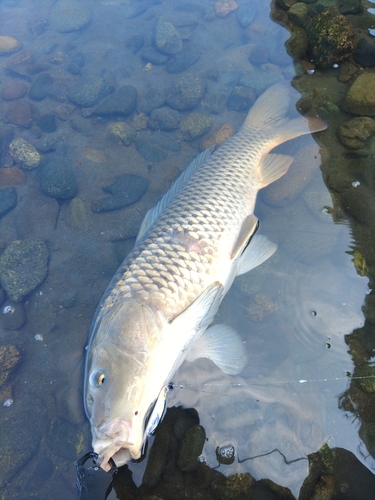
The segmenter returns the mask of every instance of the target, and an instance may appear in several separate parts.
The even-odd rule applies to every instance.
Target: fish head
[[[158,347],[162,325],[155,310],[134,300],[112,304],[106,313],[98,317],[94,323],[86,360],[84,396],[85,410],[91,425],[94,451],[99,455],[99,462],[106,471],[110,468],[108,462],[111,457],[119,467],[131,459],[137,459],[141,457],[145,439],[145,428],[150,408],[157,399],[164,382],[164,370],[160,368],[161,360],[156,367],[154,361],[161,357],[153,355]]]

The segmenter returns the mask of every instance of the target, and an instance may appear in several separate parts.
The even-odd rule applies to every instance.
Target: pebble
[[[308,5],[307,7],[306,3],[301,2],[297,2],[289,8],[288,12],[288,16],[295,26],[304,27],[309,18],[308,14],[309,10]]]
[[[21,45],[19,41],[12,37],[8,36],[0,36],[0,56],[11,54],[17,51],[21,48]]]
[[[375,134],[375,120],[365,116],[363,117],[357,117],[350,120],[339,127],[338,134],[341,143],[345,146],[351,149],[359,149],[365,145],[365,143],[369,137]]]
[[[24,185],[26,181],[25,173],[20,169],[16,167],[12,167],[8,168],[0,168],[0,185],[6,186],[13,185]]]
[[[201,51],[198,47],[188,47],[177,54],[173,57],[169,59],[165,66],[167,73],[174,74],[179,73],[184,71],[195,63],[198,59],[200,57]]]
[[[131,120],[131,126],[137,131],[143,130],[147,129],[147,125],[148,119],[147,115],[141,112],[141,113],[134,114]]]
[[[123,174],[116,177],[115,181],[111,184],[102,188],[103,191],[112,195],[93,202],[91,208],[94,213],[98,213],[109,210],[113,210],[126,207],[135,203],[141,198],[148,189],[149,183],[147,180],[139,176],[130,174]]]
[[[70,120],[70,125],[72,129],[86,136],[91,136],[95,134],[95,128],[91,121],[82,117],[78,116],[76,116]]]
[[[68,72],[73,75],[78,75],[83,67],[84,67],[84,57],[82,53],[77,53],[75,54],[74,54],[66,68],[67,72]]]
[[[173,130],[177,128],[180,122],[180,117],[178,111],[170,109],[169,107],[164,107],[153,110],[150,114],[147,125],[150,129],[155,130],[159,130],[168,131]]]
[[[375,94],[374,90],[375,86],[375,73],[363,73],[356,77],[346,94],[342,106],[345,110],[356,115],[375,116]]]
[[[173,83],[168,95],[167,102],[171,108],[178,110],[189,110],[194,108],[204,96],[206,89],[206,83],[204,79],[198,76],[191,74],[186,74],[176,79],[174,83]]]
[[[163,473],[167,460],[169,448],[169,435],[168,431],[165,427],[161,427],[156,434],[154,441],[148,455],[148,460],[142,481],[143,485],[147,488],[151,488],[157,485]]]
[[[218,146],[224,143],[224,142],[235,134],[235,131],[233,127],[229,124],[224,124],[216,133],[203,141],[201,146],[201,150],[204,150],[214,145],[218,145]]]
[[[116,143],[121,143],[126,146],[130,145],[136,137],[137,133],[135,129],[125,122],[117,122],[111,123],[108,127],[107,134],[110,140]]]
[[[102,78],[95,76],[91,76],[93,77],[88,77],[79,82],[76,86],[68,95],[69,99],[76,105],[82,107],[91,107],[96,105],[103,99],[113,92],[114,88],[113,86],[109,84]]]
[[[164,149],[169,151],[176,152],[180,151],[181,146],[178,137],[173,134],[164,131],[156,130],[149,137],[149,141]]]
[[[12,373],[21,360],[21,353],[18,347],[14,345],[2,345],[0,348],[0,387],[4,385],[9,379]],[[3,317],[3,312],[4,306],[2,306],[1,315]]]
[[[16,190],[12,187],[10,187],[6,188],[0,189],[0,219],[2,218],[15,208],[17,204],[17,194]]]
[[[21,52],[10,58],[4,66],[5,68],[16,67],[25,65],[29,65],[34,63],[34,57],[32,53],[28,50],[25,50]]]
[[[65,84],[58,82],[60,83],[53,83],[50,88],[49,91],[48,96],[52,99],[59,102],[63,103],[64,102],[68,99],[68,88]]]
[[[40,155],[34,147],[33,145],[21,138],[18,138],[13,140],[10,144],[9,149],[10,154],[14,159],[17,165],[25,169],[30,170],[38,167],[41,159]]]
[[[65,131],[58,131],[47,136],[43,136],[40,140],[35,141],[34,144],[37,150],[43,153],[47,153],[56,150],[58,146],[62,144],[66,140],[67,136]]]
[[[150,88],[146,93],[144,97],[144,102],[142,106],[142,112],[149,116],[152,110],[160,107],[164,105],[167,98],[167,94],[166,90]]]
[[[92,114],[96,116],[129,116],[135,109],[137,105],[137,91],[133,86],[127,85],[122,87],[116,91],[104,101],[94,110]]]
[[[16,101],[10,103],[7,108],[5,115],[6,121],[25,128],[30,128],[32,124],[33,120],[33,112],[31,107],[29,103],[22,101]]]
[[[39,118],[36,121],[36,125],[40,128],[42,132],[47,133],[51,133],[55,131],[57,127],[56,118],[54,114],[50,113],[43,115]]]
[[[366,38],[361,38],[354,52],[354,61],[359,64],[363,67],[375,67],[375,42]]]
[[[47,276],[47,267],[49,255],[48,248],[43,240],[33,239],[27,239],[23,240],[18,240],[14,241],[8,246],[0,257],[0,280],[1,284],[6,291],[10,299],[16,302],[19,302],[42,282]]]
[[[245,111],[249,109],[254,102],[256,97],[254,91],[250,88],[246,86],[235,86],[232,91],[227,101],[227,106],[230,111]]]
[[[23,326],[26,321],[26,314],[23,305],[19,303],[8,300],[1,306],[0,322],[3,328],[10,330],[17,330]]]
[[[2,88],[1,93],[1,98],[6,101],[11,101],[15,100],[20,99],[25,96],[25,95],[27,91],[27,87],[24,83],[20,82],[15,82],[10,85],[8,85]]]
[[[157,163],[162,161],[166,159],[167,155],[161,149],[150,146],[145,140],[141,139],[137,139],[135,142],[136,150],[140,153],[142,157],[149,161],[153,163]]]
[[[86,211],[85,204],[82,199],[76,197],[71,200],[69,204],[67,214],[67,223],[69,227],[80,230],[85,230],[87,226],[87,216]],[[77,297],[77,294],[73,294],[74,297]],[[66,306],[63,304],[64,308]]]
[[[32,99],[36,101],[40,101],[46,98],[49,92],[54,80],[49,74],[45,73],[38,76],[30,88],[28,95]]]
[[[193,112],[189,114],[183,122],[181,126],[181,130],[182,134],[184,140],[189,141],[195,140],[205,134],[211,128],[212,124],[212,119],[210,116],[200,113]]]
[[[49,20],[51,27],[58,32],[71,32],[82,28],[91,22],[91,12],[86,6],[82,5],[78,2],[74,2],[69,0],[59,0],[52,8]]]
[[[73,169],[65,158],[57,157],[51,159],[42,169],[40,179],[41,188],[44,194],[51,197],[59,199],[65,199],[74,198],[78,191],[77,181]]]
[[[174,55],[178,53],[182,48],[182,39],[179,33],[173,25],[172,23],[165,21],[160,16],[156,24],[154,42],[157,49],[161,52],[170,55]]]

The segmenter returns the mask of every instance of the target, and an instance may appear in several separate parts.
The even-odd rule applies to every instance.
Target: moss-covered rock
[[[322,68],[327,68],[350,57],[355,48],[355,34],[352,26],[345,16],[339,13],[337,9],[332,7],[324,10],[320,13],[314,16],[306,25],[306,29],[309,40],[309,50],[312,61],[318,66]]]
[[[345,110],[356,115],[375,116],[375,73],[364,73],[358,76],[357,76],[353,83],[350,87],[343,101],[342,106]]]

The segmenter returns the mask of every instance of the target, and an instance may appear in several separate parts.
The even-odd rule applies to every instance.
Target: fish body
[[[276,145],[298,136],[327,128],[323,122],[315,118],[285,118],[289,103],[289,91],[284,85],[277,85],[270,88],[256,101],[239,132],[213,153],[206,151],[197,157],[164,196],[155,208],[149,211],[143,222],[134,248],[117,271],[98,306],[92,325],[86,363],[84,396],[86,412],[91,424],[94,451],[99,455],[104,469],[111,456],[118,466],[141,456],[148,429],[154,429],[162,415],[152,411],[153,403],[165,398],[167,385],[182,362],[200,357],[209,357],[225,372],[231,374],[239,373],[247,362],[241,339],[229,326],[219,325],[207,329],[218,309],[220,303],[237,275],[243,274],[266,260],[277,247],[266,238],[255,234],[258,222],[253,213],[258,190],[282,176],[293,160],[290,156],[268,154]],[[146,423],[151,412],[152,423]]]

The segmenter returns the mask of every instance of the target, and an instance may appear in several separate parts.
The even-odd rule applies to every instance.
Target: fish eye
[[[105,383],[106,377],[104,372],[100,370],[95,370],[90,374],[89,381],[90,385],[94,387],[101,387]]]

